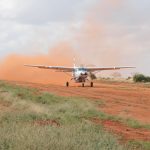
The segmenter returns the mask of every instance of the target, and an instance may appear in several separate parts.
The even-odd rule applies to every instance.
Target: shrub
[[[146,76],[142,74],[135,74],[133,77],[133,81],[136,82],[150,82],[150,77],[148,76]]]

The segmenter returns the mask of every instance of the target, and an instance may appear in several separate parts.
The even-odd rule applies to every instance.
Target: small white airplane
[[[29,65],[25,64],[27,65],[23,65],[29,67],[34,67],[43,69],[47,69],[56,70],[58,72],[62,72],[66,73],[68,72],[72,72],[72,79],[70,79],[75,81],[75,83],[82,83],[82,87],[84,87],[86,81],[88,81],[88,77],[90,77],[91,79],[90,86],[93,87],[92,77],[91,76],[93,75],[94,77],[94,72],[106,70],[116,70],[123,69],[132,68],[136,68],[134,67],[77,67],[74,63],[74,66],[72,67],[57,66],[53,66],[39,65]],[[69,82],[67,80],[66,84],[67,88],[69,86]]]

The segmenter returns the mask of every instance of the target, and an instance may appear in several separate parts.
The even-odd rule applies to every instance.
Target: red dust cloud
[[[94,64],[105,67],[106,66],[115,66],[121,63],[122,58],[121,54],[122,42],[120,41],[111,44],[111,40],[107,34],[110,33],[115,33],[105,27],[109,24],[105,19],[107,18],[111,18],[112,12],[117,11],[117,8],[121,6],[120,0],[105,0],[91,8],[81,26],[75,33],[74,37],[70,42],[57,44],[59,45],[52,49],[51,49],[48,54],[42,55],[44,54],[29,56],[18,55],[16,54],[10,55],[6,58],[3,61],[0,65],[0,79],[11,80],[16,81],[23,81],[41,83],[57,83],[61,84],[67,81],[69,81],[71,77],[63,73],[57,72],[50,70],[35,68],[29,68],[24,66],[24,64],[35,64],[46,65],[73,66],[74,49],[73,51],[74,45],[76,49],[76,53],[78,53],[78,57],[82,58],[82,63],[87,65],[90,64]]]
[[[73,59],[74,53],[70,45],[66,43],[62,43],[50,50],[48,54],[42,55],[43,54],[32,56],[25,56],[14,54],[10,55],[6,58],[3,61],[0,65],[0,79],[6,80],[19,81],[31,82],[49,84],[49,83],[60,84],[64,83],[71,78],[70,76],[63,73],[53,71],[53,70],[42,69],[36,68],[25,67],[24,64],[31,64],[50,65],[56,65],[61,66],[63,65],[68,66],[73,65]]]
[[[121,64],[121,55],[122,43],[121,41],[117,39],[119,42],[112,43],[111,34],[112,34],[116,35],[115,31],[112,30],[114,29],[108,28],[108,24],[109,25],[111,26],[109,20],[110,19],[112,18],[112,14],[117,11],[118,8],[121,7],[122,1],[120,0],[102,0],[104,1],[97,2],[96,5],[91,8],[90,9],[87,14],[84,21],[81,25],[80,29],[76,32],[76,35],[74,40],[76,43],[78,49],[80,49],[80,53],[79,54],[82,58],[83,64],[89,64],[87,63],[105,66],[115,66],[119,64]]]

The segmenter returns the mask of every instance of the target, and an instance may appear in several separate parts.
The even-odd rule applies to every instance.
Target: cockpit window
[[[86,71],[86,69],[84,68],[77,68],[76,71]]]

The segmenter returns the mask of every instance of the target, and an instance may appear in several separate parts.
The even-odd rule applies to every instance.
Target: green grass
[[[142,141],[129,141],[128,144],[129,147],[133,149],[140,150],[150,150],[150,142],[146,141],[148,142]]]
[[[91,122],[90,118],[96,117],[103,120],[110,120],[123,122],[128,124],[134,127],[141,127],[138,123],[130,120],[126,121],[120,118],[100,112],[95,108],[99,105],[104,105],[104,102],[90,101],[86,100],[82,98],[68,97],[69,98],[57,96],[46,92],[41,92],[35,89],[21,87],[9,84],[5,82],[1,81],[0,84],[0,108],[5,111],[0,111],[0,149],[7,150],[15,149],[16,150],[22,150],[26,149],[37,150],[53,149],[58,150],[84,150],[82,149],[91,150],[121,150],[132,149],[133,146],[138,144],[132,143],[127,144],[129,145],[120,145],[118,141],[118,137],[111,134],[104,130],[102,126],[98,126]],[[48,125],[42,126],[34,123],[34,122],[43,120],[42,121],[50,120],[54,120],[60,124],[60,127]]]

